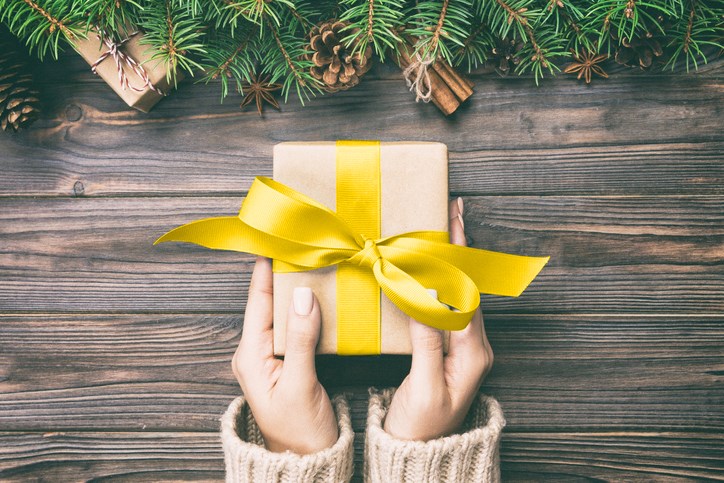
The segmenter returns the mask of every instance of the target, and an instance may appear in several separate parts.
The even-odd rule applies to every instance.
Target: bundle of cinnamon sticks
[[[428,66],[431,92],[431,100],[446,116],[452,114],[467,99],[472,95],[474,83],[454,70],[444,59],[438,58]],[[405,69],[414,61],[413,57],[415,52],[414,39],[406,38],[399,49],[401,55],[395,59],[401,69]]]

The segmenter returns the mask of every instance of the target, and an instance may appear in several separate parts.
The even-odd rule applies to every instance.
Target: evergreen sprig
[[[203,83],[219,78],[222,99],[251,80],[253,74],[269,77],[269,82],[281,84],[284,98],[294,91],[302,102],[323,92],[323,85],[311,75],[307,49],[312,26],[334,18],[347,23],[343,41],[354,53],[372,47],[380,61],[399,56],[403,40],[412,40],[420,58],[444,59],[454,67],[472,69],[495,59],[499,45],[515,46],[515,74],[531,74],[537,82],[545,74],[554,74],[571,51],[609,54],[631,44],[655,40],[660,43],[666,69],[683,64],[687,70],[707,62],[707,55],[724,47],[724,0],[0,0],[0,20],[39,57],[57,57],[63,47],[97,31],[120,39],[139,27],[145,34],[142,42],[155,52],[152,61],[163,63],[171,80],[181,71],[198,76]]]
[[[339,5],[346,9],[339,19],[350,24],[345,30],[348,34],[344,40],[347,46],[354,46],[351,53],[364,52],[368,45],[372,45],[380,60],[384,61],[386,53],[390,51],[396,51],[398,45],[402,40],[398,33],[404,25],[404,10],[405,4],[404,0],[342,0]]]
[[[25,42],[30,52],[35,52],[41,59],[50,54],[56,60],[61,49],[63,40],[71,42],[84,36],[83,27],[85,22],[83,5],[80,0],[0,0],[0,21],[4,22],[11,32]]]

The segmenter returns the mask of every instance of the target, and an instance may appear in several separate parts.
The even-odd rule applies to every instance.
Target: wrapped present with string
[[[163,235],[157,242],[177,241],[194,243],[213,249],[242,251],[274,259],[274,350],[277,355],[285,354],[285,322],[294,287],[311,287],[319,300],[323,324],[317,353],[348,355],[410,354],[409,317],[444,331],[460,330],[467,326],[480,302],[480,293],[518,297],[549,259],[506,254],[449,244],[448,230],[447,147],[442,143],[412,142],[340,141],[280,143],[274,149],[274,179],[258,177],[253,183],[238,215],[199,220],[179,227]]]
[[[181,72],[175,73],[175,81],[167,76],[167,70],[163,62],[153,58],[155,53],[152,47],[142,44],[143,33],[129,29],[122,29],[119,40],[116,34],[101,35],[98,31],[90,31],[85,39],[74,40],[74,49],[90,64],[92,72],[98,75],[130,106],[143,112],[147,112],[168,93],[173,83],[181,79]]]

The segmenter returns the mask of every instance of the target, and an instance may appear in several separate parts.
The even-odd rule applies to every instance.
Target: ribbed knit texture
[[[341,394],[332,400],[338,422],[339,438],[332,447],[309,455],[298,455],[290,452],[282,453],[271,452],[265,448],[262,435],[243,396],[237,398],[232,402],[221,420],[221,437],[225,455],[226,473],[226,481],[230,483],[305,483],[309,482],[330,483],[346,482],[350,480],[353,470],[353,443],[354,435],[352,430],[348,402]]]
[[[365,448],[365,481],[373,483],[396,483],[453,482],[500,483],[499,446],[501,433],[505,422],[499,403],[491,397],[482,394],[475,400],[467,416],[461,433],[425,442],[395,439],[383,430],[385,417],[395,389],[387,389],[379,392],[371,389],[368,412]]]

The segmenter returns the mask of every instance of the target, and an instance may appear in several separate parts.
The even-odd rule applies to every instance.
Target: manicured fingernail
[[[295,314],[302,316],[308,316],[312,312],[314,300],[312,288],[306,287],[296,287],[293,292],[293,303]]]
[[[465,226],[463,218],[464,206],[463,201],[461,197],[458,197],[456,201],[457,201],[458,210],[457,219],[459,220],[461,227],[464,232]]]

